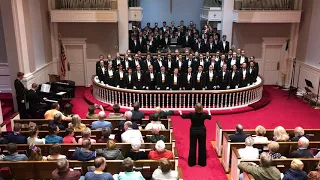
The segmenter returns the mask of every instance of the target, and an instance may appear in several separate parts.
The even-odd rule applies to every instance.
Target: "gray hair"
[[[98,114],[99,116],[99,120],[104,120],[106,117],[106,115],[104,111],[100,111]]]
[[[248,146],[253,146],[254,144],[254,139],[250,136],[246,138],[245,141],[245,145]]]
[[[272,163],[272,158],[268,153],[264,152],[262,154],[261,152],[260,158],[260,162],[262,167],[270,167]]]
[[[304,129],[301,127],[296,127],[294,130],[295,136],[303,136],[304,134]]]
[[[298,141],[298,146],[301,148],[308,148],[309,142],[309,140],[305,137],[301,137]]]

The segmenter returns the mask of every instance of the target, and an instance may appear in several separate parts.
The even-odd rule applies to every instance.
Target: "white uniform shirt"
[[[132,75],[128,74],[128,81],[131,82],[131,76]]]
[[[191,74],[189,72],[187,76],[187,81],[190,81],[191,77]]]
[[[113,71],[109,69],[108,72],[109,76],[113,76]]]
[[[158,60],[159,67],[162,67],[162,61],[160,60]]]
[[[246,70],[243,70],[243,78],[247,77],[246,76]]]
[[[179,70],[181,68],[182,64],[182,63],[179,59],[178,64]]]
[[[123,71],[119,71],[120,80],[121,79],[123,79]]]
[[[165,74],[163,73],[161,74],[162,78],[161,76],[163,82],[164,80],[165,82]]]
[[[231,59],[230,66],[231,64],[231,67],[236,64],[236,59]]]
[[[203,73],[199,72],[198,71],[197,77],[197,81],[200,81],[201,77],[201,74]]]
[[[137,73],[138,80],[142,79],[141,78],[141,74],[140,71],[138,72]]]
[[[105,74],[105,67],[100,68],[102,69],[103,75]]]
[[[150,78],[152,82],[154,80],[154,76],[153,72],[150,72]]]
[[[245,61],[245,57],[243,56],[241,56],[240,60],[240,64],[243,64]]]
[[[171,61],[168,61],[168,68],[172,69],[171,68]]]
[[[203,66],[204,66],[204,61],[202,60],[200,60],[200,65]]]

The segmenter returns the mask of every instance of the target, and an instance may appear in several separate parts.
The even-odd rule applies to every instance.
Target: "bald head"
[[[161,108],[160,107],[156,107],[155,109],[155,113],[160,113],[161,112]]]
[[[301,127],[296,127],[294,130],[295,136],[303,136],[304,134],[304,129]]]
[[[104,120],[106,117],[106,115],[104,111],[100,111],[98,115],[99,115],[99,120]]]
[[[237,124],[236,127],[236,132],[238,133],[242,133],[243,131],[243,126],[241,124]]]
[[[298,147],[301,148],[308,148],[309,142],[309,140],[305,137],[301,137],[298,141]]]

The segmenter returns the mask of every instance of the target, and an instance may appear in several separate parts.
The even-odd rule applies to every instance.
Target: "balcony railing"
[[[97,77],[93,77],[93,96],[99,101],[109,105],[118,104],[122,107],[132,107],[133,102],[139,101],[142,109],[147,109],[145,110],[153,109],[158,106],[164,109],[186,110],[193,109],[195,103],[199,102],[203,104],[204,108],[209,109],[232,109],[244,107],[259,101],[262,97],[263,85],[263,79],[258,76],[256,84],[247,87],[229,90],[181,90],[177,91],[171,90],[136,90],[117,88],[100,84]]]
[[[235,0],[235,5],[234,9],[237,10],[294,10],[294,1],[296,0]]]
[[[60,0],[60,6],[57,6],[61,9],[72,10],[108,10],[112,9],[112,0]]]
[[[131,7],[140,7],[141,6],[140,1],[141,0],[129,0],[128,2],[128,6]]]
[[[203,7],[221,7],[222,5],[222,0],[204,0],[203,5]]]

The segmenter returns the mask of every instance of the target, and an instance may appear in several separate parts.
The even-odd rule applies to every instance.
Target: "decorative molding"
[[[309,89],[314,93],[317,94],[318,92],[320,77],[320,68],[313,66],[305,62],[304,62],[297,60],[295,71],[295,79],[294,86],[296,86],[297,87],[299,91],[305,92],[306,82],[305,84],[305,79],[311,81],[314,88]]]
[[[142,21],[143,15],[143,8],[139,7],[129,7],[129,13],[128,11],[129,15],[129,21]]]
[[[118,10],[52,10],[50,11],[51,15],[51,22],[118,22]]]
[[[222,15],[223,17],[222,9],[217,7],[212,7],[214,8],[201,8],[201,11],[200,18],[208,21],[222,21]]]
[[[21,81],[27,86],[25,87],[30,88],[33,82],[34,83],[40,84],[45,83],[49,81],[49,77],[48,74],[51,74],[53,69],[52,66],[53,61],[52,63],[52,61],[44,65],[40,68],[33,72],[28,74],[29,75],[25,75],[25,78]]]
[[[302,10],[270,10],[266,11],[260,10],[234,10],[234,22],[239,23],[300,23]]]

